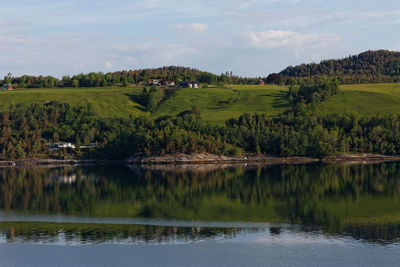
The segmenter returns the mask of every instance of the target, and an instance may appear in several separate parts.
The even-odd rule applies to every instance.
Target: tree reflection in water
[[[35,212],[50,214],[56,213],[79,216],[146,218],[235,222],[239,221],[299,224],[304,231],[319,229],[328,234],[350,236],[360,239],[381,242],[396,242],[400,234],[400,167],[398,162],[391,163],[348,165],[319,164],[260,166],[180,166],[130,167],[125,166],[42,168],[6,168],[0,170],[0,208],[5,211]],[[271,235],[279,235],[280,228],[270,228]],[[16,235],[22,226],[14,227]],[[125,231],[116,231],[116,237]],[[9,227],[5,232],[12,234]],[[165,229],[158,229],[163,233]]]

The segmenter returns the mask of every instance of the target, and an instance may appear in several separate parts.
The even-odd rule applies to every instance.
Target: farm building
[[[163,79],[148,79],[148,84],[159,85],[161,85],[163,81]]]
[[[163,83],[163,85],[170,86],[170,87],[174,87],[175,85],[175,81],[170,81],[164,80]]]
[[[160,85],[171,86],[171,87],[175,86],[175,81],[170,81],[163,79],[148,79],[148,84],[153,85],[162,86]]]

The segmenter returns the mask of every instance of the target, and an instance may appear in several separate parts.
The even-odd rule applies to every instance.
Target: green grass
[[[0,109],[3,109],[9,105],[24,104],[29,105],[33,103],[37,103],[41,104],[51,101],[56,101],[64,103],[68,103],[75,106],[81,106],[90,103],[93,107],[94,111],[100,116],[105,117],[127,117],[130,115],[136,116],[148,114],[142,110],[144,110],[142,106],[132,100],[132,96],[139,94],[142,90],[139,88],[69,88],[57,89],[52,88],[50,89],[18,89],[12,92],[4,91],[0,91]]]
[[[192,108],[195,104],[200,112],[202,120],[213,125],[223,125],[228,118],[237,118],[244,113],[258,113],[274,116],[287,110],[289,106],[286,96],[287,88],[279,86],[262,86],[252,85],[248,86],[233,85],[216,88],[202,88],[198,89],[190,88],[179,89],[175,95],[167,100],[151,114],[133,99],[141,92],[141,88],[104,88],[20,89],[10,92],[0,90],[0,110],[11,104],[18,104],[45,103],[49,101],[65,102],[77,106],[91,104],[98,115],[102,117],[125,117],[142,115],[156,117],[167,115],[175,115]],[[379,113],[392,113],[400,111],[400,84],[364,84],[360,85],[341,85],[339,93],[320,105],[322,112],[357,112],[364,115],[373,115]]]
[[[288,109],[289,104],[286,98],[287,87],[273,86],[243,86],[238,85],[234,86],[228,86],[224,88],[204,88],[198,89],[186,88],[179,90],[175,96],[169,99],[156,110],[153,115],[154,117],[177,114],[186,110],[191,110],[195,104],[198,108],[203,120],[215,125],[223,125],[226,120],[230,118],[237,118],[244,113],[259,113],[266,114],[271,116],[279,114]]]
[[[12,92],[4,91],[0,91],[0,109],[3,109],[10,104],[18,104],[45,103],[51,101],[56,101],[68,103],[77,106],[91,104],[98,115],[104,117],[128,117],[129,115],[136,116],[142,115],[156,117],[167,115],[175,115],[187,110],[191,110],[194,105],[198,107],[203,120],[212,124],[217,124],[222,125],[228,118],[237,118],[244,113],[262,113],[270,115],[275,115],[280,113],[287,109],[288,104],[285,98],[285,87],[273,86],[231,86],[222,88],[204,88],[196,89],[186,88],[178,90],[177,94],[169,99],[165,102],[151,114],[143,107],[134,100],[134,96],[141,92],[141,88],[66,88],[60,89],[56,88],[40,89],[18,89]]]
[[[325,112],[357,112],[364,115],[373,115],[379,113],[394,113],[400,111],[400,84],[361,84],[359,85],[346,85],[340,86],[340,93],[329,99],[321,105],[321,110]]]

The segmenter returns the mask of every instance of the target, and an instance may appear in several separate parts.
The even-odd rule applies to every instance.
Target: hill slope
[[[357,112],[366,115],[374,115],[380,113],[396,113],[400,112],[400,84],[363,84],[361,85],[344,85],[340,86],[340,92],[336,95],[332,97],[320,105],[323,112]]]
[[[44,103],[52,101],[56,101],[77,106],[91,104],[95,112],[102,117],[109,117],[150,116],[154,118],[166,115],[175,115],[187,110],[191,110],[195,104],[200,112],[202,120],[214,125],[223,125],[228,118],[237,118],[244,113],[258,113],[273,116],[280,114],[289,108],[289,103],[287,97],[287,87],[277,86],[246,86],[233,85],[224,87],[195,89],[189,88],[182,88],[173,96],[160,105],[152,114],[136,101],[136,96],[143,90],[139,88],[107,88],[45,89],[21,89],[10,92],[0,90],[0,111],[11,104],[22,104],[29,105],[33,103]],[[379,113],[396,113],[400,111],[400,84],[390,83],[392,84],[374,84],[340,85],[340,92],[321,104],[320,107],[323,112],[356,112],[367,115],[373,115]]]
[[[5,108],[9,105],[23,104],[28,105],[35,103],[41,104],[52,101],[56,101],[70,104],[76,106],[91,104],[95,112],[102,117],[127,117],[132,116],[136,117],[142,115],[156,117],[167,115],[175,115],[187,110],[191,110],[193,106],[197,106],[203,120],[212,124],[224,125],[225,120],[232,118],[237,118],[244,113],[261,113],[271,115],[276,115],[281,113],[288,108],[288,102],[286,96],[287,88],[278,86],[231,86],[227,87],[205,88],[198,89],[190,88],[185,88],[179,89],[175,95],[167,100],[159,107],[155,111],[151,113],[138,103],[135,98],[142,90],[142,88],[67,88],[62,89],[58,88],[38,89],[19,89],[11,92],[5,91],[0,91],[0,110]]]
[[[141,105],[133,101],[132,96],[140,93],[141,89],[137,88],[79,88],[57,89],[51,88],[49,89],[19,89],[11,92],[5,91],[0,91],[0,110],[3,109],[9,105],[24,104],[29,105],[33,103],[41,104],[52,101],[57,101],[63,103],[67,103],[76,106],[91,104],[95,112],[102,117],[123,117],[145,115],[146,113]]]
[[[204,121],[214,124],[223,125],[226,120],[232,118],[237,118],[244,113],[261,113],[271,115],[276,115],[281,113],[289,108],[289,103],[287,99],[287,88],[279,86],[247,86],[236,85],[223,88],[206,88],[196,89],[186,88],[182,89],[173,97],[169,99],[158,108],[152,116],[156,117],[160,116],[177,114],[186,110],[190,110],[196,104]]]

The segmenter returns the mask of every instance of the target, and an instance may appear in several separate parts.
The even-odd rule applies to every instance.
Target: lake
[[[59,266],[108,266],[125,265],[148,266],[306,266],[395,266],[400,260],[400,162],[373,164],[349,164],[248,165],[118,166],[80,166],[0,169],[0,265]]]

